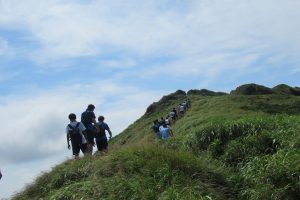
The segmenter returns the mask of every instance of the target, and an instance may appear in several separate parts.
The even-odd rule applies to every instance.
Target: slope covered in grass
[[[256,95],[225,95],[225,93],[189,92],[188,96],[192,103],[192,108],[188,110],[186,114],[173,125],[175,137],[168,141],[156,141],[151,129],[152,121],[164,116],[174,107],[185,100],[186,96],[182,90],[174,93],[164,97],[158,102],[151,105],[145,114],[121,134],[113,139],[110,144],[112,148],[108,156],[86,158],[76,161],[68,161],[56,167],[50,172],[38,177],[36,181],[20,194],[16,195],[14,199],[300,199],[300,182],[299,178],[300,170],[300,96],[276,93]]]
[[[48,173],[39,178],[34,185],[28,187],[26,191],[15,199],[116,199],[206,199],[210,197],[219,199],[223,199],[230,195],[231,191],[225,179],[222,175],[221,169],[218,169],[213,163],[197,158],[189,153],[174,151],[157,146],[154,147],[124,149],[114,152],[109,156],[102,158],[86,158],[79,161],[70,161],[58,166]]]

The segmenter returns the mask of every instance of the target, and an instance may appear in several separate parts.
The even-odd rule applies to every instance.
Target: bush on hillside
[[[290,151],[282,150],[279,151],[275,154],[271,155],[267,155],[260,157],[256,157],[240,169],[242,178],[243,176],[244,182],[243,188],[244,192],[241,194],[241,198],[252,199],[267,199],[271,197],[274,199],[300,199],[300,186],[299,188],[300,180],[300,163],[299,159],[300,151],[295,149]]]
[[[288,128],[285,121],[282,121],[281,117],[275,117],[273,118],[246,118],[235,121],[228,121],[221,123],[213,123],[201,129],[200,131],[196,132],[195,139],[192,145],[193,150],[197,153],[207,149],[214,158],[220,158],[229,165],[236,166],[242,164],[254,156],[276,153],[279,149],[292,144],[284,141],[284,133],[297,134],[293,128]],[[293,144],[297,144],[297,140],[294,140]]]
[[[260,85],[255,84],[251,83],[253,84],[248,84],[242,85],[238,87],[229,94],[236,95],[258,95],[269,94],[273,94],[274,92],[270,88]]]
[[[236,189],[240,199],[271,199],[300,199],[300,191],[299,187],[300,183],[300,164],[299,157],[300,153],[299,148],[300,144],[299,125],[299,116],[277,115],[279,116],[268,116],[257,118],[244,118],[234,121],[216,122],[206,126],[196,133],[196,138],[193,145],[194,150],[198,155],[202,151],[208,152],[213,158],[225,163],[224,165],[233,169],[236,173],[230,178],[235,184]]]
[[[300,94],[300,88],[296,87],[293,87],[295,88],[289,86],[285,84],[282,84],[278,85],[271,89],[276,93],[279,94],[294,95],[299,96]]]
[[[271,103],[267,103],[263,101],[254,101],[250,104],[248,105],[242,106],[241,109],[248,110],[257,111],[261,111],[270,114],[282,114],[295,115],[300,114],[300,102],[299,100],[287,104]]]
[[[202,150],[206,150],[209,146],[214,140],[218,139],[220,143],[224,145],[225,144],[230,140],[232,140],[239,137],[244,136],[260,133],[262,130],[267,129],[273,127],[269,123],[261,119],[242,119],[237,121],[217,122],[213,123],[206,126],[196,133],[196,135],[197,149]]]

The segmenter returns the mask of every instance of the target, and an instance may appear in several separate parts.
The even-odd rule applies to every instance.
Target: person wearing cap
[[[95,107],[93,104],[89,104],[86,110],[86,111],[83,112],[81,116],[81,121],[84,125],[86,127],[86,131],[87,141],[88,142],[87,147],[87,153],[91,155],[92,155],[93,151],[93,147],[95,146],[95,142],[94,139],[95,133],[99,131],[99,128],[97,124],[96,123],[96,116],[94,112]]]

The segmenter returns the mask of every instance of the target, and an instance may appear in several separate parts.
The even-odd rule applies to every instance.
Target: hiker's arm
[[[70,145],[69,140],[70,142],[70,137],[68,133],[67,136],[67,141],[68,149],[70,149]]]
[[[112,137],[112,133],[110,129],[107,130],[110,136],[109,139],[113,138]]]

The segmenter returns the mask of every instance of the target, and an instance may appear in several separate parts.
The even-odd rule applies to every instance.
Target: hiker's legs
[[[93,151],[93,146],[95,145],[94,138],[94,134],[93,130],[87,130],[87,140],[88,144],[87,145],[86,154],[92,155]]]
[[[88,143],[87,145],[86,152],[85,150],[86,154],[91,155],[92,155],[93,151],[93,148],[94,144]]]
[[[75,159],[79,159],[80,148],[82,148],[79,146],[81,145],[75,142],[70,143],[72,144],[72,151]]]
[[[103,152],[107,153],[107,149],[108,145],[107,139],[103,140],[96,140],[96,141],[98,152]]]
[[[156,137],[157,139],[161,139],[161,133],[160,132],[156,132]]]
[[[87,155],[87,143],[83,144],[82,143],[80,150],[81,148],[82,153],[85,155]]]

